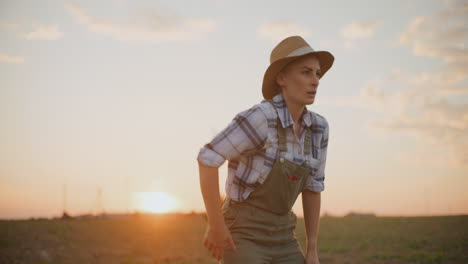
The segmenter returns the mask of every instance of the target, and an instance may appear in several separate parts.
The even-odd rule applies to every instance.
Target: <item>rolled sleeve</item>
[[[325,177],[325,171],[327,158],[328,142],[329,132],[328,121],[327,123],[325,119],[325,124],[324,135],[321,142],[320,146],[321,150],[320,158],[320,162],[317,167],[317,170],[312,170],[311,178],[309,182],[307,184],[304,189],[316,192],[320,192],[324,191],[325,187],[324,181]]]
[[[315,173],[312,173],[311,178],[311,179],[305,187],[304,189],[305,189],[316,192],[320,192],[324,191],[325,187],[324,181],[325,177],[326,153],[327,149],[323,150],[323,157]]]
[[[256,105],[251,108],[237,114],[228,126],[216,135],[210,142],[200,149],[197,159],[200,162],[208,166],[219,167],[227,160],[231,160],[239,158],[239,156],[259,149],[264,145],[268,130],[267,123],[267,119],[264,113],[258,105]]]
[[[210,149],[208,145],[206,145],[202,148],[201,148],[197,157],[197,160],[207,166],[214,167],[219,167],[224,163],[225,159],[225,158],[216,152]]]

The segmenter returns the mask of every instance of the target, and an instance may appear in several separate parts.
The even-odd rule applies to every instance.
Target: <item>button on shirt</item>
[[[280,93],[271,98],[277,110],[266,99],[248,109],[237,114],[231,122],[208,143],[201,148],[197,157],[198,161],[208,166],[219,167],[228,159],[228,174],[226,182],[226,194],[234,200],[239,201],[245,200],[251,192],[265,181],[275,162],[277,151],[279,151],[277,126],[277,116],[285,129],[287,150],[283,157],[300,165],[307,159],[311,170],[311,174],[304,189],[319,192],[324,190],[325,169],[327,152],[329,130],[327,120],[322,116],[305,108],[300,118],[301,127],[299,138],[294,132],[295,125],[284,98]],[[306,127],[310,127],[312,131],[312,148],[310,155],[304,156],[304,142]]]

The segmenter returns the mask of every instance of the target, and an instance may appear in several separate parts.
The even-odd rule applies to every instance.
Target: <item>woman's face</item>
[[[283,87],[280,91],[288,102],[301,105],[306,105],[313,104],[319,83],[319,80],[321,76],[319,61],[315,56],[311,55],[310,56],[306,56],[294,61],[285,67],[282,72],[279,73],[276,79],[278,84]]]

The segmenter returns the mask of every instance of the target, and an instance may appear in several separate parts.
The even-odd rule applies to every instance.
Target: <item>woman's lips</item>
[[[313,92],[307,92],[308,96],[313,97],[317,94],[316,93],[315,91]]]

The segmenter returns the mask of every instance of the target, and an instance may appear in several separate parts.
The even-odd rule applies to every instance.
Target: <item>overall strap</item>
[[[311,127],[307,127],[304,141],[304,155],[306,156],[310,154],[311,154],[312,144],[312,129],[309,128]]]
[[[277,126],[279,146],[279,150],[282,152],[287,152],[286,135],[285,130],[283,127],[279,118],[279,114],[272,100],[266,100],[271,103],[277,115]]]

